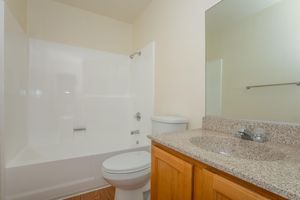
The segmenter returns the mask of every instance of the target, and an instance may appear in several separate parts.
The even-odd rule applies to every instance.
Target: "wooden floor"
[[[113,187],[109,187],[105,188],[94,191],[77,196],[65,199],[66,200],[114,200],[115,190],[115,188]]]

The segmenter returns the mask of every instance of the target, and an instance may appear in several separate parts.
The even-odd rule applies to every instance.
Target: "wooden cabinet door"
[[[189,163],[181,159],[176,157],[169,153],[155,146],[152,146],[152,164],[151,187],[151,200],[192,200],[192,165]]]
[[[209,200],[266,200],[268,199],[264,197],[235,183],[228,180],[223,177],[222,177],[207,170],[203,170],[204,181],[203,188],[203,194],[202,199]]]

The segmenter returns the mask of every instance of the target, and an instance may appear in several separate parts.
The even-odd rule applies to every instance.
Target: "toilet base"
[[[150,200],[150,181],[148,181],[148,183],[144,186],[140,188],[133,190],[125,190],[117,188],[116,187],[115,196],[115,200]]]

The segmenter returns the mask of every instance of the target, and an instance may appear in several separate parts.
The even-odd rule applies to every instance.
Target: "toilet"
[[[109,184],[116,187],[115,200],[150,200],[150,184],[151,162],[151,154],[146,151],[134,151],[116,155],[105,160],[102,164],[102,170],[103,176]],[[181,117],[169,116],[153,116],[152,119],[152,134],[161,134],[171,132],[183,131],[187,129],[188,121],[187,119]]]

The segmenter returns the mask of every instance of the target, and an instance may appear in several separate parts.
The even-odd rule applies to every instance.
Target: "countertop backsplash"
[[[236,119],[232,119],[223,117],[211,116],[204,116],[203,121],[202,129],[226,133],[230,133],[235,134],[238,130],[242,128],[246,128],[252,131],[258,128],[260,128],[264,130],[268,136],[268,140],[273,143],[283,144],[296,146],[300,148],[300,124],[292,123],[280,122],[264,121],[256,120]]]

